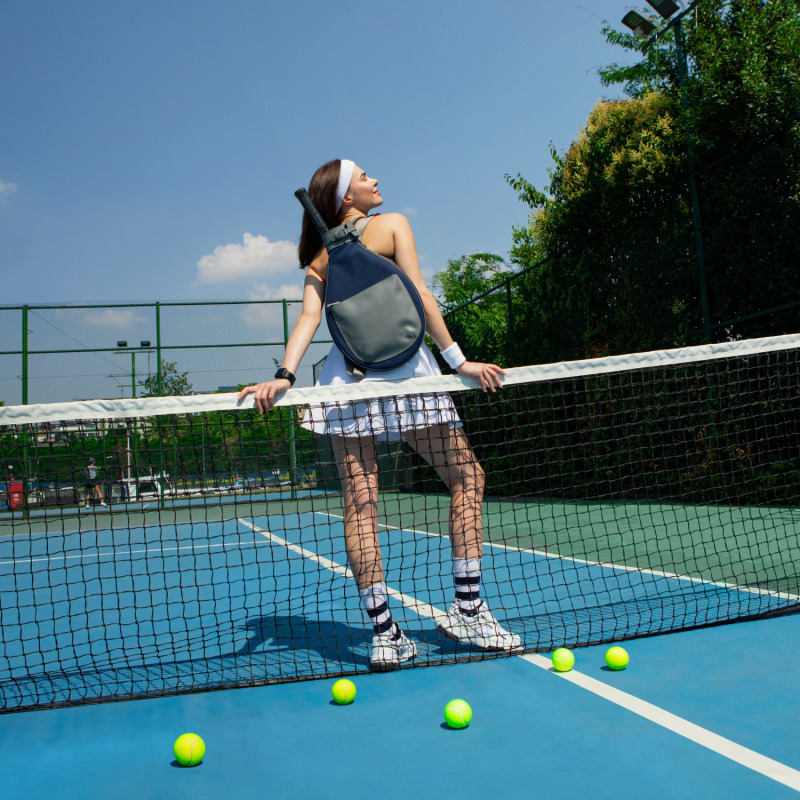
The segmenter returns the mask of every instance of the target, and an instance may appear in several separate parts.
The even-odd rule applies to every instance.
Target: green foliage
[[[444,311],[451,334],[460,344],[466,356],[471,359],[479,358],[486,361],[506,363],[507,319],[506,293],[502,292],[491,292],[485,299],[469,305],[451,315]],[[504,284],[511,274],[509,267],[500,256],[487,253],[477,253],[449,261],[447,269],[435,276],[433,280],[434,291],[442,297],[448,307],[454,308],[480,295]]]
[[[693,263],[690,210],[681,190],[684,174],[680,125],[675,100],[653,92],[638,99],[597,103],[583,132],[564,155],[557,155],[547,198],[535,208],[528,226],[514,230],[511,260],[527,271],[514,285],[516,316],[524,316],[527,322],[515,341],[526,361],[537,362],[589,356],[651,347],[697,320],[687,319],[686,304],[677,303],[693,280]]]
[[[158,375],[151,375],[144,380],[139,382],[139,386],[146,390],[140,394],[144,397],[159,396],[179,396],[191,394],[193,385],[188,379],[188,372],[178,373],[177,362],[168,362],[162,358],[161,365],[161,390],[159,394]]]
[[[767,314],[761,313],[800,299],[795,276],[794,242],[800,221],[800,9],[796,0],[704,0],[682,24],[683,49],[689,69],[682,98],[674,25],[661,34],[649,49],[642,38],[605,27],[607,41],[642,55],[641,61],[629,66],[612,65],[599,70],[605,85],[623,84],[627,99],[597,103],[581,134],[563,154],[552,150],[551,182],[543,193],[519,175],[505,179],[533,211],[528,225],[513,230],[512,261],[523,275],[512,283],[516,361],[534,362],[625,352],[699,341],[701,328],[700,271],[689,185],[688,154],[692,148],[697,179],[704,262],[715,338],[776,334],[798,329],[798,308]]]

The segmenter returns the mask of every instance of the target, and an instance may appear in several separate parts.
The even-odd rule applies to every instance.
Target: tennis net
[[[0,408],[0,463],[6,471],[5,506],[0,515],[0,709],[8,711],[353,674],[369,670],[370,625],[348,566],[344,530],[357,506],[377,525],[391,615],[418,649],[409,667],[504,655],[453,641],[437,630],[454,595],[449,527],[465,524],[441,476],[460,489],[465,475],[453,478],[452,464],[464,464],[463,450],[452,450],[453,430],[463,431],[486,477],[473,469],[469,481],[484,483],[481,593],[498,620],[531,652],[599,643],[792,611],[798,607],[800,449],[799,335],[508,370],[503,390],[487,395],[457,376],[291,390],[267,416],[239,404],[235,394],[111,400]],[[344,502],[339,466],[360,454],[368,472],[377,469],[376,489]],[[347,442],[313,432],[375,433]],[[434,470],[414,448],[434,458]]]

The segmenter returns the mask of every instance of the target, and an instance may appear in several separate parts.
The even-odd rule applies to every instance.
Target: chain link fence
[[[264,301],[254,301],[0,306],[0,334],[4,345],[0,351],[0,401],[8,405],[164,394],[209,393],[223,390],[232,391],[239,385],[270,379],[280,362],[289,335],[302,309],[302,301]],[[324,319],[298,372],[298,386],[312,385],[330,342]]]

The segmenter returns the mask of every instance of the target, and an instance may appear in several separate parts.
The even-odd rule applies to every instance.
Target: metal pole
[[[21,401],[22,405],[28,405],[28,305],[22,306],[22,366],[21,379],[22,383],[21,390]]]
[[[156,341],[157,363],[157,390],[158,396],[162,396],[163,387],[162,384],[162,362],[161,339],[160,316],[160,303],[156,302],[155,306],[156,318]]]
[[[709,343],[711,339],[710,324],[710,313],[704,256],[702,229],[692,144],[692,136],[688,128],[688,104],[686,84],[686,77],[687,67],[682,35],[682,17],[678,17],[674,25],[675,31],[676,53],[680,86],[681,102],[686,128],[686,143],[690,194],[695,235],[696,253],[699,275],[701,301],[703,324],[703,335],[705,343]]]
[[[22,371],[21,375],[22,387],[22,405],[28,405],[28,305],[22,307]],[[29,425],[25,424],[23,430],[22,467],[21,471],[22,485],[22,510],[23,518],[28,518],[29,514],[28,495],[29,455]]]
[[[131,352],[131,378],[132,398],[136,399],[136,381],[135,358],[135,352],[133,349]]]
[[[507,363],[511,361],[514,350],[514,334],[511,285],[511,277],[505,281],[506,287],[507,317]]]
[[[291,495],[292,499],[296,499],[297,463],[295,429],[295,421],[291,407],[287,407],[286,411],[289,424],[289,443],[290,477]],[[284,298],[282,303],[283,315],[284,341],[284,350],[288,343],[289,335],[288,308],[287,300]]]

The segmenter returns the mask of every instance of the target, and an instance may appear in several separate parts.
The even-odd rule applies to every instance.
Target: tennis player
[[[85,489],[86,495],[85,507],[88,508],[90,504],[90,498],[96,494],[101,506],[106,507],[100,486],[99,487],[98,476],[99,469],[94,458],[90,457],[87,465],[85,469],[86,481]]]
[[[482,501],[485,475],[467,440],[451,400],[443,395],[395,397],[363,402],[315,406],[305,416],[303,425],[316,433],[330,436],[342,483],[345,508],[345,546],[363,606],[375,629],[369,659],[373,670],[389,670],[416,656],[416,647],[391,618],[378,535],[378,485],[376,441],[403,439],[437,471],[451,492],[450,523],[455,599],[438,629],[452,639],[488,650],[511,650],[520,647],[520,637],[502,628],[480,595],[482,543]],[[399,213],[368,215],[383,204],[377,181],[352,161],[338,158],[317,169],[307,192],[329,227],[368,216],[362,237],[363,245],[394,262],[412,280],[424,304],[427,331],[450,366],[462,376],[477,378],[483,391],[493,392],[500,388],[504,370],[497,365],[467,361],[448,331],[438,305],[423,281],[409,220]],[[328,255],[308,215],[304,213],[298,252],[301,268],[306,269],[302,312],[289,338],[282,363],[273,380],[244,388],[239,399],[253,393],[257,407],[264,412],[272,407],[277,396],[295,383],[295,373],[319,325],[325,301]],[[442,374],[432,354],[424,343],[414,357],[404,365],[388,371],[367,371],[363,381],[393,380]],[[344,357],[334,343],[319,376],[318,385],[348,384],[356,380],[347,373]]]

